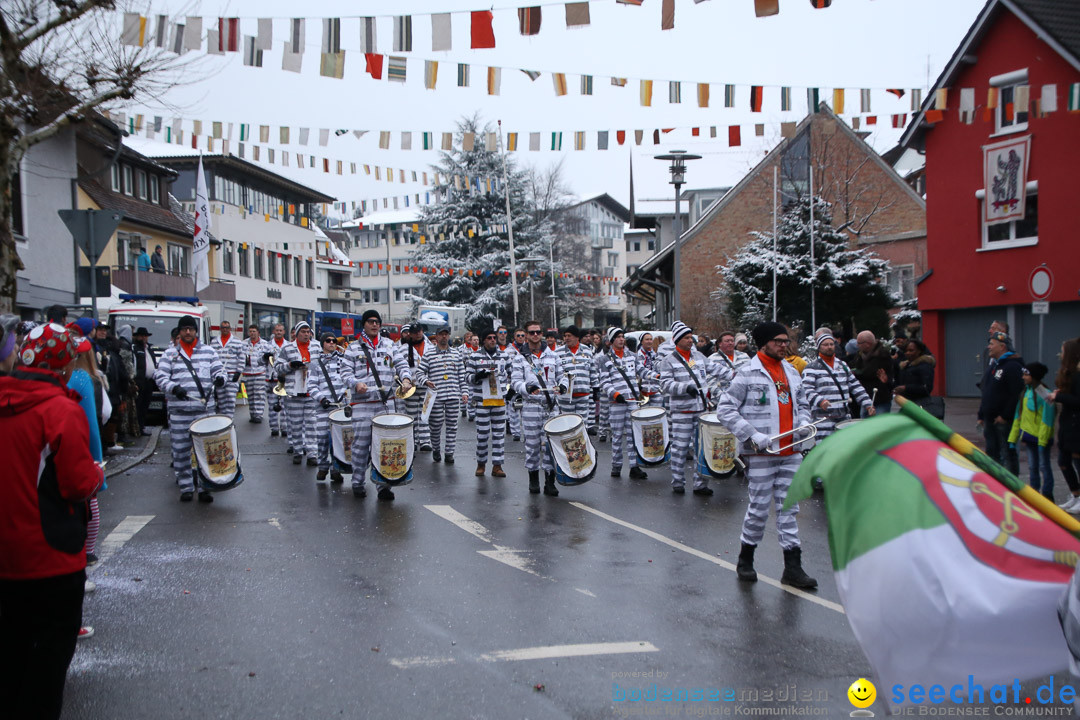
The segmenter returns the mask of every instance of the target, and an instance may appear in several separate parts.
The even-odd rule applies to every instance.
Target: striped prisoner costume
[[[511,370],[516,353],[495,349],[490,355],[483,346],[478,350],[469,354],[466,363],[466,372],[470,390],[472,403],[476,409],[476,424],[477,442],[476,457],[478,466],[485,465],[488,459],[489,438],[491,443],[491,460],[494,465],[503,465],[505,457],[505,439],[507,415],[504,397],[511,378]],[[484,400],[481,383],[488,385],[494,398]],[[479,382],[475,382],[475,375],[482,370],[493,373]]]
[[[580,342],[573,352],[565,345],[559,347],[557,354],[565,374],[574,374],[572,398],[559,398],[560,410],[565,413],[576,413],[584,419],[588,428],[595,428],[596,422],[594,411],[593,390],[600,387],[600,374],[594,361],[592,349]]]
[[[506,408],[507,418],[509,423],[511,435],[522,438],[521,409],[515,407],[513,402],[509,402]],[[513,358],[521,353],[513,343],[499,348],[500,352],[506,353],[511,359],[511,368],[513,363]]]
[[[322,401],[326,399],[335,406],[347,399],[347,394],[339,376],[339,364],[343,356],[339,351],[328,354],[324,353],[313,359],[309,367],[309,385],[311,397],[314,403],[317,458],[318,470],[328,470],[330,465],[330,414],[339,408],[333,406],[328,408],[322,407]]]
[[[309,362],[304,361],[297,341],[292,341],[284,345],[275,366],[279,377],[284,380],[287,395],[284,399],[289,444],[297,455],[317,456],[317,430],[315,410],[315,402],[310,395],[312,365],[322,353],[318,343],[313,340],[308,343]],[[295,361],[300,361],[305,363],[303,367],[293,369],[290,364]]]
[[[706,411],[706,399],[702,394],[708,391],[707,360],[696,348],[692,348],[686,366],[681,361],[678,349],[672,345],[673,349],[659,364],[659,382],[661,390],[669,400],[671,424],[671,452],[672,488],[681,488],[685,485],[684,468],[689,453],[696,459],[698,444],[697,415]],[[695,472],[694,489],[708,487],[708,479]],[[689,389],[701,385],[698,396],[690,396]]]
[[[637,455],[633,448],[633,434],[631,424],[630,413],[639,407],[636,401],[642,396],[637,384],[644,371],[639,362],[639,355],[624,348],[621,358],[613,348],[597,359],[597,364],[600,369],[602,394],[601,402],[609,405],[609,413],[612,438],[612,471],[621,470],[624,463],[625,455],[629,454],[629,467],[637,467]],[[615,398],[622,398],[625,402],[617,402]]]
[[[426,392],[435,392],[436,396],[429,418],[431,444],[435,453],[440,453],[442,446],[441,436],[444,423],[446,427],[446,442],[445,451],[447,455],[453,455],[455,451],[462,396],[467,393],[464,367],[460,360],[460,355],[451,347],[441,351],[436,345],[425,353],[418,366],[417,384],[422,385],[430,381],[437,386],[435,390],[428,388]]]
[[[872,406],[870,397],[861,383],[857,381],[847,364],[834,356],[831,368],[823,357],[819,356],[803,370],[802,379],[808,405],[813,418],[826,418],[817,425],[819,437],[823,439],[834,432],[836,423],[850,416],[848,404],[853,398],[863,409],[868,409]],[[824,400],[829,400],[830,406],[828,410],[821,410],[820,403]]]
[[[283,338],[280,346],[275,339],[271,338],[267,342],[273,355],[274,365],[268,364],[266,368],[266,393],[269,417],[269,426],[271,431],[279,431],[283,436],[286,432],[285,410],[276,411],[272,408],[282,400],[271,392],[276,385],[278,380],[276,368],[282,351],[288,341]]]
[[[249,418],[262,420],[266,405],[267,391],[267,384],[265,380],[268,364],[264,357],[266,353],[272,353],[271,343],[261,338],[254,344],[249,338],[242,343],[242,377],[248,396],[248,402]]]
[[[522,396],[524,402],[521,412],[525,451],[525,466],[528,471],[538,470],[543,466],[544,471],[554,471],[554,461],[548,450],[542,424],[559,412],[555,394],[559,385],[565,384],[565,377],[557,355],[543,344],[539,353],[534,353],[527,345],[523,353],[516,354],[512,370],[511,384],[516,393]],[[532,389],[546,387],[552,392],[546,393],[529,394]]]
[[[416,448],[420,449],[424,446],[430,445],[430,429],[428,424],[420,421],[421,410],[427,390],[418,382],[416,390],[412,396],[404,401],[406,412],[414,421],[413,431]],[[422,344],[415,346],[408,344],[400,344],[396,347],[407,364],[414,378],[417,376],[419,364],[423,357],[435,347],[433,343],[425,337]]]
[[[172,461],[177,482],[182,492],[196,490],[192,465],[192,440],[189,429],[191,422],[214,413],[215,409],[214,388],[214,378],[225,378],[225,370],[216,352],[207,345],[197,341],[189,359],[198,379],[198,384],[191,372],[178,355],[183,351],[179,344],[169,346],[159,359],[154,376],[155,382],[168,399],[167,403]],[[178,386],[187,391],[187,399],[181,400],[172,392]],[[203,390],[201,395],[198,386],[200,382]],[[201,398],[207,398],[205,404]]]
[[[230,334],[228,340],[223,344],[220,336],[211,339],[208,346],[215,351],[222,363],[226,376],[226,385],[216,390],[219,413],[233,418],[235,414],[236,398],[239,388],[239,379],[234,381],[233,377],[242,370],[244,355],[243,341],[234,334]]]

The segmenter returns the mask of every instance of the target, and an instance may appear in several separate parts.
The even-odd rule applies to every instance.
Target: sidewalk
[[[164,428],[159,426],[151,426],[147,428],[152,432],[149,436],[140,436],[122,444],[124,449],[113,454],[105,453],[106,464],[106,477],[117,476],[146,459],[155,451],[159,437]]]

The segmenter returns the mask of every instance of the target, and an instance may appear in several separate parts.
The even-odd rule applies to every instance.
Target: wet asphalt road
[[[153,516],[129,541],[90,572],[98,590],[86,598],[84,619],[97,633],[78,645],[67,685],[65,718],[379,718],[408,715],[460,718],[607,718],[633,714],[738,714],[738,708],[798,705],[820,716],[846,717],[852,709],[845,694],[852,681],[871,672],[841,611],[830,566],[821,496],[804,504],[799,519],[806,570],[820,581],[819,603],[764,582],[740,584],[733,573],[746,491],[737,479],[716,482],[713,498],[671,494],[669,468],[652,470],[647,481],[609,478],[610,444],[601,444],[598,477],[555,498],[527,494],[522,443],[508,442],[507,479],[474,478],[474,426],[463,421],[456,465],[433,464],[429,453],[417,453],[414,482],[391,503],[353,499],[348,484],[315,483],[315,469],[291,464],[284,439],[269,439],[267,425],[250,425],[240,408],[239,435],[246,481],[210,505],[178,503],[165,437],[149,460],[114,478],[100,499],[103,539],[122,521]],[[729,702],[635,703],[616,698],[656,683],[657,688],[714,689]],[[771,526],[758,552],[758,573],[779,579],[783,560]],[[527,652],[531,647],[586,646]]]

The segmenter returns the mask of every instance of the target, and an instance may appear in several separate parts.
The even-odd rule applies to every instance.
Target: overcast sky
[[[273,166],[277,172],[346,201],[422,192],[420,185],[378,182],[372,177],[348,174],[349,161],[422,171],[438,160],[436,152],[400,151],[399,131],[414,131],[413,148],[420,147],[419,133],[452,131],[460,117],[477,113],[491,123],[501,118],[504,131],[520,133],[518,160],[543,169],[563,159],[566,181],[579,196],[607,192],[624,204],[629,200],[628,169],[632,153],[637,198],[671,197],[666,164],[651,158],[678,147],[705,156],[689,167],[688,188],[733,185],[779,140],[779,122],[801,120],[806,111],[806,86],[821,87],[821,101],[831,102],[833,87],[846,88],[846,119],[859,113],[859,88],[872,88],[872,112],[880,117],[869,141],[880,152],[894,145],[902,131],[891,129],[890,114],[910,111],[910,95],[896,100],[885,88],[929,88],[983,6],[985,0],[834,0],[833,7],[816,11],[807,0],[781,0],[779,16],[754,18],[753,0],[675,0],[675,29],[661,31],[661,0],[646,0],[641,8],[606,0],[590,2],[591,26],[568,30],[562,4],[543,5],[541,33],[530,38],[519,35],[515,4],[494,0],[495,49],[470,50],[469,11],[493,7],[473,0],[330,1],[240,0],[196,3],[168,0],[131,8],[141,12],[204,16],[204,29],[216,26],[217,15],[241,16],[241,34],[256,34],[257,17],[274,17],[274,49],[265,53],[263,68],[244,67],[241,52],[211,57],[199,67],[207,76],[175,89],[160,103],[132,106],[128,111],[205,121],[222,121],[253,126],[270,125],[273,141],[282,125],[293,127],[292,153],[298,152],[297,127],[313,129],[307,153],[346,161],[345,176]],[[375,80],[365,73],[357,16],[377,15],[378,53],[392,55],[392,15],[413,15],[413,51],[408,54],[406,84]],[[343,80],[318,76],[323,17],[342,17],[341,44],[346,56]],[[303,72],[296,74],[280,69],[290,16],[308,18]],[[430,12],[453,12],[452,51],[432,53]],[[369,130],[359,141],[351,134],[332,138],[327,148],[317,146],[318,128]],[[486,67],[503,67],[501,96],[486,95]],[[424,88],[424,60],[439,60],[437,89]],[[639,104],[639,79],[654,79],[652,107]],[[762,113],[750,112],[750,85],[765,86]],[[710,108],[697,108],[696,84],[711,82]],[[471,87],[457,88],[457,63],[471,65]],[[668,103],[668,80],[682,80],[682,104]],[[780,86],[792,87],[793,112],[780,112]],[[728,147],[727,126],[742,125],[742,147]],[[568,95],[555,96],[552,72],[566,73]],[[542,131],[542,152],[528,152],[528,132]],[[594,96],[579,95],[582,74],[594,75]],[[610,150],[597,151],[597,130],[611,130]],[[724,108],[724,84],[736,84],[735,108]],[[379,130],[392,130],[391,150],[378,149]],[[550,152],[550,132],[562,131],[562,153]],[[574,151],[574,131],[587,131],[586,151]],[[678,128],[652,145],[654,128]],[[614,131],[628,130],[627,145],[617,146]],[[633,130],[646,130],[643,145],[633,146]],[[627,87],[612,87],[610,76],[628,77]],[[765,137],[754,138],[755,123],[765,123]],[[519,68],[543,73],[533,82]],[[701,138],[690,136],[694,125],[702,128]],[[708,127],[717,126],[717,139],[710,139]]]

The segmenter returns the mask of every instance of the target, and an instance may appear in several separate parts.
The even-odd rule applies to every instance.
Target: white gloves
[[[750,437],[750,441],[758,451],[765,450],[770,444],[770,437],[763,433],[757,432]]]

